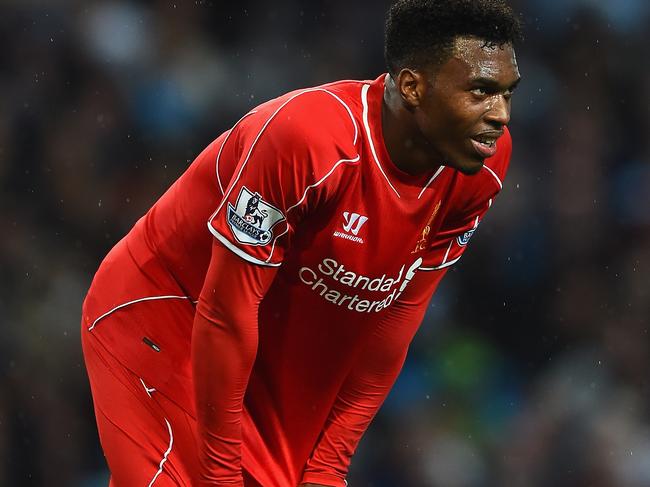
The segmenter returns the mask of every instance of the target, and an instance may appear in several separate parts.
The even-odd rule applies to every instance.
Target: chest
[[[422,191],[421,187],[399,197],[386,182],[372,173],[357,172],[340,179],[335,198],[306,218],[296,235],[292,250],[285,262],[285,269],[295,283],[319,290],[337,290],[331,294],[333,300],[340,296],[358,296],[360,302],[379,303],[402,290],[419,266],[426,261],[430,245],[445,217],[449,205],[450,182],[442,178]]]

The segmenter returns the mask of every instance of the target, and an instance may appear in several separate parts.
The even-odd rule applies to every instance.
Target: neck
[[[388,75],[386,79],[382,104],[382,127],[385,146],[394,164],[401,170],[412,175],[418,175],[434,170],[442,164],[432,157],[436,152],[426,140],[421,133],[415,122],[413,115],[403,104],[392,77]]]

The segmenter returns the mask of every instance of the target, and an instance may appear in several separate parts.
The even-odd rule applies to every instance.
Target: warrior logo
[[[242,187],[236,202],[236,207],[228,202],[228,223],[237,241],[243,244],[254,245],[259,246],[268,244],[271,240],[273,236],[272,228],[280,222],[285,220],[284,216],[281,211],[263,200],[260,194],[251,192],[248,188]]]
[[[345,222],[343,227],[346,232],[352,231],[353,235],[357,236],[361,228],[369,218],[361,215],[357,213],[350,213],[346,211],[343,214]]]
[[[363,226],[368,221],[368,217],[357,213],[351,213],[346,210],[343,214],[344,222],[342,226],[345,232],[337,230],[333,231],[333,236],[346,239],[357,243],[364,244],[364,239],[358,236],[359,232]]]

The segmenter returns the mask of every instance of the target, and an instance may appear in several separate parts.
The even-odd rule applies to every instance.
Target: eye
[[[478,87],[471,90],[471,93],[479,97],[484,97],[489,95],[489,92],[487,88],[482,87]]]

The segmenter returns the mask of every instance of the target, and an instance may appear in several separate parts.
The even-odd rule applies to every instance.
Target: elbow
[[[211,307],[202,305],[200,301],[197,307],[192,336],[193,345],[199,342],[206,344],[217,352],[225,347],[239,351],[242,358],[246,361],[254,361],[257,352],[258,342],[258,334],[257,313],[219,312]]]

